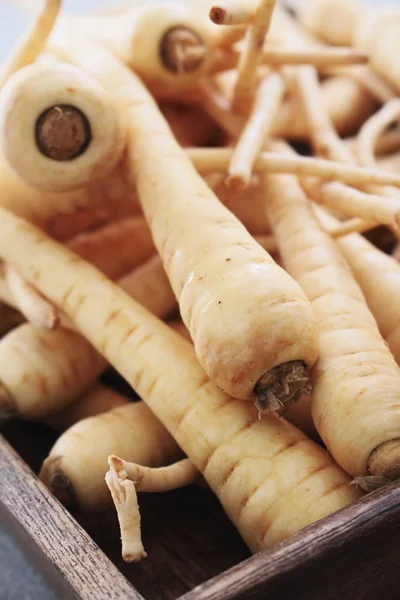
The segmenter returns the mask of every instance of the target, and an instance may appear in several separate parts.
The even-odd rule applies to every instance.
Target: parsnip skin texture
[[[87,512],[98,511],[108,508],[112,505],[112,500],[104,479],[108,466],[107,459],[114,451],[124,456],[129,456],[128,460],[145,466],[158,467],[180,459],[182,452],[172,437],[143,402],[127,404],[103,414],[87,418],[78,422],[60,436],[43,465],[40,476],[43,481],[64,504]]]
[[[0,395],[0,421],[3,412],[5,417],[10,416],[10,405],[13,406],[12,415],[31,420],[43,419],[78,399],[84,391],[90,388],[107,365],[105,361],[82,336],[62,328],[54,332],[41,331],[28,324],[11,332],[7,337],[0,341],[0,378],[7,393],[4,397]],[[175,299],[159,257],[157,256],[118,281],[119,285],[157,316],[164,317],[175,307]],[[14,358],[12,368],[7,367],[10,356]]]
[[[23,324],[2,339],[0,345],[0,365],[1,381],[7,390],[13,401],[19,414],[27,419],[51,412],[52,403],[55,410],[64,404],[67,398],[76,399],[85,392],[90,381],[96,378],[104,363],[103,359],[86,341],[83,345],[76,342],[81,339],[79,334],[63,329],[52,331],[36,331],[32,336],[32,324]],[[57,402],[49,403],[49,398],[57,398]],[[2,413],[2,406],[0,406],[0,421]],[[53,364],[57,366],[63,368],[53,368]],[[69,351],[72,346],[73,353]]]
[[[0,256],[9,262],[31,283],[33,278],[39,291],[56,304],[73,320],[76,326],[134,388],[173,436],[178,444],[199,470],[220,499],[228,515],[252,550],[256,552],[288,537],[312,522],[356,500],[360,495],[343,471],[335,464],[326,452],[281,418],[271,414],[260,420],[256,409],[250,403],[232,399],[210,382],[197,360],[190,344],[136,303],[95,269],[33,227],[0,210]],[[91,302],[94,292],[99,301]]]
[[[317,429],[329,451],[340,466],[352,476],[377,475],[369,470],[369,459],[376,449],[386,442],[398,438],[400,433],[400,370],[380,334],[375,320],[368,308],[362,293],[352,276],[349,267],[331,239],[321,229],[297,180],[290,176],[270,176],[268,180],[269,216],[286,268],[299,282],[311,302],[320,330],[321,338],[319,359],[312,372],[313,391],[311,398],[312,415]]]
[[[198,359],[212,380],[222,389],[238,398],[256,400],[254,390],[258,382],[276,367],[298,361],[301,365],[312,366],[317,358],[319,337],[310,306],[300,288],[253,239],[243,226],[219,201],[199,175],[172,135],[170,129],[151,96],[137,77],[104,50],[97,48],[76,53],[73,48],[63,49],[73,61],[89,71],[102,82],[106,82],[127,118],[128,128],[128,154],[131,170],[145,215],[180,307],[183,321],[191,333]],[[273,381],[280,381],[278,373]]]

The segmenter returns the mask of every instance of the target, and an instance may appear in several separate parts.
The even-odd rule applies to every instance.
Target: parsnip
[[[173,435],[179,445],[203,475],[222,503],[229,517],[236,526],[252,551],[256,552],[293,534],[308,524],[355,500],[360,495],[349,480],[324,451],[292,426],[272,413],[259,421],[256,409],[249,403],[232,399],[213,385],[205,375],[188,343],[166,325],[158,321],[92,267],[30,225],[1,209],[0,256],[17,268],[28,281],[32,281],[32,273],[36,272],[35,283],[41,292],[69,316],[78,328],[105,356],[131,384]],[[89,302],[94,290],[98,295],[98,303]]]
[[[99,268],[103,273],[112,279],[118,279],[133,269],[141,265],[155,253],[155,249],[151,234],[146,222],[142,217],[132,217],[117,222],[92,232],[80,233],[68,242],[68,247],[83,258]]]
[[[380,336],[375,319],[368,309],[361,291],[351,275],[347,265],[329,237],[322,231],[307,199],[293,176],[269,176],[267,182],[269,216],[284,263],[291,274],[298,280],[311,302],[321,333],[320,358],[313,372],[312,414],[316,427],[332,456],[352,476],[378,475],[396,478],[400,475],[391,461],[390,470],[385,463],[386,444],[400,437],[400,370],[384,341]],[[398,456],[393,453],[392,458],[399,464]]]
[[[81,396],[87,391],[107,365],[106,361],[101,357],[85,339],[74,332],[61,328],[55,331],[39,331],[27,323],[15,329],[0,341],[0,379],[3,385],[0,400],[0,419],[18,415],[24,419],[37,420],[57,412]],[[160,317],[166,316],[175,306],[175,298],[171,289],[159,258],[155,257],[119,281],[120,286]]]
[[[81,39],[79,52],[63,47],[73,60],[85,68],[85,57],[91,56],[86,66],[101,81],[113,82],[113,92],[126,116],[130,133],[128,147],[132,175],[136,183],[144,213],[180,306],[183,321],[190,330],[199,361],[217,384],[237,397],[256,400],[260,407],[265,408],[267,396],[283,399],[300,393],[305,381],[305,367],[314,364],[318,351],[318,335],[309,306],[300,289],[254,240],[237,219],[219,203],[216,197],[200,177],[175,140],[153,100],[138,78],[104,50],[90,45],[83,51],[84,43]],[[291,382],[287,388],[286,379]]]
[[[238,65],[238,75],[234,90],[232,105],[233,109],[237,111],[245,114],[249,112],[252,106],[257,82],[257,68],[260,64],[262,57],[262,50],[267,33],[269,29],[276,0],[260,0],[255,13],[254,18],[248,29],[246,34],[244,47]]]
[[[78,188],[95,179],[103,178],[114,169],[121,157],[125,142],[125,128],[120,116],[106,91],[90,76],[74,66],[55,62],[55,64],[37,64],[25,67],[9,78],[0,94],[0,147],[10,166],[24,182],[43,191],[60,192]],[[21,145],[25,148],[21,154]]]
[[[61,435],[53,447],[41,470],[40,477],[65,506],[77,508],[84,511],[99,511],[111,506],[111,497],[104,480],[108,468],[107,461],[108,456],[115,452],[127,458],[128,462],[133,462],[146,466],[163,466],[180,458],[182,453],[175,441],[143,402],[125,404],[110,411],[78,422]]]

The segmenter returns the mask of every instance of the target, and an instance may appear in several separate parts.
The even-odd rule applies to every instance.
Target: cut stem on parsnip
[[[225,5],[221,4],[212,6],[209,13],[209,16],[212,22],[218,25],[242,25],[249,24],[252,20],[254,16],[254,12],[251,6],[247,6],[243,0],[235,0],[237,1],[232,1]]]
[[[233,110],[246,114],[250,112],[253,103],[255,90],[257,85],[257,71],[262,59],[262,51],[265,38],[268,32],[276,0],[260,0],[253,21],[250,25],[246,34],[244,46],[238,65],[238,75],[234,91],[232,106]]]
[[[63,192],[81,187],[94,180],[103,178],[114,169],[121,157],[125,142],[125,129],[122,119],[105,90],[90,75],[71,65],[59,63],[54,64],[44,62],[25,67],[9,78],[2,91],[0,99],[0,146],[9,165],[25,183],[42,191]]]
[[[283,77],[277,72],[273,72],[265,76],[259,85],[251,112],[248,120],[238,140],[232,155],[228,170],[228,177],[225,184],[229,187],[238,188],[243,188],[248,187],[252,174],[254,162],[264,146],[271,131],[275,119],[278,112],[286,90],[286,86]]]
[[[356,155],[361,165],[368,166],[373,166],[376,164],[375,153],[375,149],[380,138],[387,128],[400,118],[400,99],[394,99],[383,106],[380,110],[367,120],[361,128],[357,137],[356,146]]]
[[[95,345],[134,388],[173,435],[179,445],[218,496],[228,515],[252,551],[257,552],[292,535],[307,525],[356,500],[359,494],[348,478],[325,451],[288,423],[273,414],[266,416],[261,420],[252,404],[231,398],[209,381],[191,349],[191,345],[164,324],[153,317],[92,267],[30,225],[1,209],[0,214],[0,256],[14,266],[29,282],[35,270],[40,291],[70,317],[81,332]],[[93,293],[99,301],[93,302]]]
[[[58,15],[61,3],[61,0],[43,0],[43,5],[31,26],[21,37],[16,43],[12,49],[10,55],[6,58],[6,62],[0,67],[0,91],[12,74],[16,72],[20,69],[34,62],[39,55],[44,49],[48,38],[51,33]]]

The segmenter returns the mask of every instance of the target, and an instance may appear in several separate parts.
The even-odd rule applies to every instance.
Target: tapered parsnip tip
[[[6,387],[0,382],[0,423],[16,417],[20,414],[16,403],[9,393]]]
[[[224,8],[217,6],[213,6],[210,10],[209,15],[209,19],[210,17],[211,21],[218,25],[224,24],[226,15],[226,11]]]
[[[125,562],[130,563],[134,563],[139,562],[142,558],[146,558],[147,554],[145,550],[143,550],[139,545],[137,549],[136,547],[133,551],[123,551],[122,553],[122,557]]]
[[[162,39],[160,45],[160,56],[165,68],[175,73],[182,74],[188,74],[194,72],[202,66],[207,54],[207,48],[203,40],[198,33],[186,27],[174,27],[168,30]]]
[[[280,365],[262,377],[255,387],[254,391],[256,398],[256,406],[261,414],[273,412],[278,412],[282,414],[287,410],[292,403],[297,401],[301,396],[310,394],[311,388],[306,368],[303,362],[299,361],[293,361]]]
[[[108,463],[111,469],[117,472],[118,472],[124,469],[124,464],[122,460],[118,457],[114,455],[112,455],[108,457]]]
[[[230,174],[225,180],[225,184],[228,189],[235,191],[239,191],[243,190],[248,187],[250,182],[249,179],[242,175]]]
[[[400,439],[396,439],[385,443],[378,447],[371,455],[368,462],[368,472],[373,476],[382,477],[392,481],[400,478]]]
[[[88,147],[91,141],[91,130],[89,122],[86,116],[78,108],[68,105],[57,105],[47,109],[39,118],[36,125],[36,139],[37,145],[42,154],[51,159],[59,162],[72,160],[83,154]]]
[[[63,457],[59,455],[47,458],[44,462],[39,475],[40,478],[60,502],[65,506],[72,509],[76,504],[76,500],[72,485],[68,477],[64,473],[62,469],[62,463]]]

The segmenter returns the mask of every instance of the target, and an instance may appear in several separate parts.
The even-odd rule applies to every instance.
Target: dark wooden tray
[[[121,559],[117,522],[113,512],[89,517],[69,514],[52,496],[35,475],[53,440],[52,433],[44,427],[14,423],[7,426],[0,437],[0,522],[13,533],[62,597],[92,600],[134,599],[159,600],[227,600],[231,599],[306,600],[372,600],[381,596],[387,600],[400,599],[400,484],[395,483],[366,497],[358,503],[309,527],[291,539],[251,558],[237,533],[210,492],[193,488],[161,495],[141,495],[144,544],[150,556],[138,565],[125,565]]]

